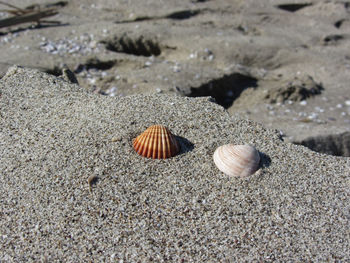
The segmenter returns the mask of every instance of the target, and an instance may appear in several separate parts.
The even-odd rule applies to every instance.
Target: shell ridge
[[[147,157],[151,157],[149,156],[150,150],[150,145],[152,138],[152,133],[149,129],[148,132],[146,129],[146,132],[143,137],[144,137],[143,144],[144,144],[144,148],[142,154],[143,155]]]
[[[149,147],[147,157],[157,158],[156,157],[157,143],[156,136],[157,138],[157,133],[156,129],[150,129],[149,132],[149,136],[148,134],[149,140]]]
[[[154,138],[154,134],[153,130],[148,130],[147,136],[144,137],[148,138],[146,140],[146,144],[147,148],[146,157],[148,157],[148,158],[152,156],[153,142]]]
[[[140,145],[139,152],[142,156],[144,154],[145,148],[145,141],[146,139],[144,135],[139,135],[141,136],[140,139]]]
[[[156,129],[153,129],[153,138],[154,142],[153,147],[151,150],[152,154],[149,156],[152,157],[154,159],[159,159],[160,155],[159,157],[159,149],[161,148],[158,141],[159,135],[159,128],[158,125]]]
[[[154,152],[158,154],[157,155],[155,158],[161,159],[162,157],[163,144],[162,139],[162,128],[161,126],[157,126],[157,131],[158,145],[157,150]]]
[[[134,141],[133,144],[137,152],[140,150],[141,144],[140,140],[142,139],[141,136],[142,135],[138,136]]]

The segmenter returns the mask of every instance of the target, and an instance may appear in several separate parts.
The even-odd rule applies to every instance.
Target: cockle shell
[[[238,176],[243,177],[248,176],[254,173],[258,168],[260,160],[260,156],[258,151],[254,147],[247,145],[239,145],[227,144],[217,148],[214,153],[213,158],[215,163],[219,170],[228,175],[238,177]]]
[[[149,158],[158,159],[162,159],[169,158],[175,156],[179,152],[180,148],[179,144],[175,137],[169,130],[169,129],[161,125],[154,125],[145,130],[145,131],[133,140],[133,146],[137,153],[145,157]]]

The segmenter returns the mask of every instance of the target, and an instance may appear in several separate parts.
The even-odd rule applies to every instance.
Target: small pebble
[[[89,176],[87,180],[89,186],[90,192],[92,187],[98,180],[98,176],[94,175],[90,175],[92,176]]]
[[[325,110],[321,108],[317,106],[316,108],[315,106],[315,110],[321,113],[325,112],[323,111]]]
[[[318,118],[318,114],[316,113],[310,113],[312,114],[308,116],[308,119],[314,120],[314,119]]]
[[[337,104],[336,107],[339,108],[343,108],[343,105],[341,104]]]
[[[149,67],[150,66],[153,64],[151,61],[146,61],[145,64],[145,66]]]
[[[189,56],[190,60],[191,59],[197,58],[197,54],[195,53],[191,53]]]
[[[122,137],[120,136],[115,136],[117,137],[113,137],[111,140],[111,142],[115,142],[120,141],[118,142],[122,141]]]
[[[175,64],[173,67],[173,72],[180,72],[181,70],[181,68],[179,64]]]

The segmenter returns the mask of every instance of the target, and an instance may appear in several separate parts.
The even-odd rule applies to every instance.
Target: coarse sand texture
[[[88,93],[78,86],[44,73],[12,66],[0,82],[0,262],[7,262],[89,262],[273,262],[350,262],[350,158],[334,157],[313,152],[303,147],[283,142],[277,131],[265,129],[262,125],[251,121],[232,117],[220,106],[212,102],[210,98],[188,98],[164,95],[139,95],[117,98]],[[253,145],[260,153],[260,171],[243,179],[227,176],[218,170],[213,161],[213,153],[217,147],[228,143]],[[160,124],[169,128],[179,141],[180,151],[176,156],[163,160],[156,160],[138,155],[132,145],[132,140],[150,126]]]

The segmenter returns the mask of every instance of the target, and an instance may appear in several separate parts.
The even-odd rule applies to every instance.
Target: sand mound
[[[41,72],[13,67],[0,82],[0,215],[0,260],[5,261],[21,261],[60,260],[66,262],[89,261],[150,262],[200,262],[274,261],[350,261],[349,200],[350,172],[350,158],[333,157],[312,152],[303,147],[283,142],[275,131],[266,129],[258,123],[231,117],[222,107],[205,98],[187,98],[163,95],[137,95],[118,99],[89,93],[77,86]],[[253,144],[260,152],[262,159],[260,172],[246,179],[230,178],[218,171],[211,158],[216,146],[230,142],[237,144],[246,143]],[[166,160],[153,160],[140,157],[132,149],[131,140],[149,126],[157,123],[168,126],[180,139],[181,154]]]

